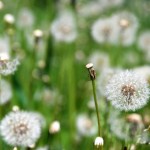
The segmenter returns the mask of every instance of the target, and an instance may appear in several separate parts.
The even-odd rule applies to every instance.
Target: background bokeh
[[[1,80],[4,79],[11,85],[12,96],[8,102],[4,104],[0,104],[0,120],[11,111],[14,106],[18,106],[21,110],[37,112],[43,116],[44,124],[41,135],[34,148],[27,149],[37,149],[42,146],[44,150],[50,149],[51,150],[89,150],[93,149],[93,143],[97,135],[97,126],[91,82],[85,65],[90,62],[94,64],[95,71],[97,76],[95,81],[101,119],[102,133],[104,140],[104,150],[121,150],[122,146],[127,139],[132,146],[136,146],[138,150],[146,150],[150,149],[149,143],[150,141],[150,134],[146,132],[146,138],[143,134],[144,129],[148,128],[150,121],[150,103],[141,109],[134,112],[125,113],[114,109],[105,98],[105,86],[108,79],[116,72],[120,70],[131,69],[136,71],[150,83],[150,0],[92,0],[83,0],[79,1],[75,0],[15,0],[3,0],[3,7],[0,5],[0,52],[4,50],[9,51],[11,58],[18,58],[20,63],[15,73],[8,76],[1,75]],[[142,127],[138,128],[136,134],[130,132],[136,130],[132,123],[131,131],[126,134],[125,125],[130,127],[130,123],[126,119],[128,115],[136,112],[141,117]],[[120,20],[124,19],[127,21],[127,28],[118,31],[121,25],[115,23],[115,17],[122,13]],[[56,133],[50,133],[49,129],[53,121],[59,121],[60,125],[60,130]],[[68,17],[72,16],[72,19],[63,19],[65,28],[59,28],[54,22],[61,18],[64,14]],[[5,143],[0,136],[0,150],[9,150],[14,148]],[[97,20],[101,20],[103,25],[100,30],[94,31],[94,24]],[[7,13],[14,16],[15,21],[11,25],[4,17]],[[41,30],[43,34],[40,38],[33,32],[37,29]],[[146,144],[136,143],[141,135]],[[69,40],[65,40],[74,29],[75,38],[68,37]],[[63,33],[61,38],[57,38],[57,30]],[[95,37],[93,32],[100,33],[100,37]],[[5,88],[5,93],[7,96],[10,89]],[[18,147],[19,150],[23,150],[27,148]],[[106,23],[104,19],[111,20],[110,22]],[[147,32],[146,38],[141,37]],[[67,23],[72,27],[68,29]],[[57,28],[53,31],[52,26]],[[57,23],[61,25],[61,21]],[[116,41],[116,35],[118,36]]]

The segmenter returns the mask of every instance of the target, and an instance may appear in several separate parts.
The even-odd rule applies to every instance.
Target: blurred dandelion
[[[77,36],[76,25],[74,17],[70,12],[62,12],[61,15],[52,22],[50,31],[51,31],[52,34],[56,41],[69,42],[71,42],[75,40]]]

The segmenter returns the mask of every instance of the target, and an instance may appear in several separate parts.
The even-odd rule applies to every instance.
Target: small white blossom
[[[68,12],[65,12],[63,13],[57,18],[53,21],[51,25],[51,29],[50,29],[52,34],[56,41],[69,42],[71,42],[75,40],[77,36],[76,26],[75,25],[75,21],[72,14]]]
[[[79,134],[83,136],[91,136],[95,134],[96,134],[97,130],[97,127],[95,126],[96,122],[95,118],[91,117],[93,118],[88,117],[86,114],[80,114],[77,118],[76,124],[77,128]]]
[[[40,136],[41,130],[41,126],[39,121],[36,116],[32,113],[23,111],[19,111],[15,112],[11,112],[1,121],[0,126],[0,133],[3,138],[7,144],[14,146],[20,146],[27,147],[31,145],[35,144],[35,143],[38,139]]]
[[[104,141],[102,137],[96,137],[95,142],[94,140],[94,145],[98,148],[104,145]]]
[[[149,90],[147,82],[141,77],[135,74],[134,72],[130,71],[123,71],[120,73],[118,73],[113,76],[109,82],[106,88],[106,93],[107,99],[111,102],[113,106],[121,110],[129,111],[130,110],[134,111],[143,107],[148,102],[149,94]]]
[[[12,96],[12,92],[10,84],[6,81],[4,80],[0,80],[0,105],[2,105],[8,102]]]

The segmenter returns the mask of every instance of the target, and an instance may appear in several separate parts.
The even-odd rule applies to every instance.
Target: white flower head
[[[115,24],[113,18],[105,18],[103,19],[99,19],[93,24],[92,29],[92,35],[95,41],[99,43],[109,42],[110,43],[116,43],[116,41],[118,37],[116,33],[118,32],[118,29]]]
[[[8,102],[12,96],[12,92],[10,84],[6,81],[5,80],[1,80],[0,83],[0,105],[2,105]]]
[[[36,116],[35,117],[33,113],[22,111],[19,111],[15,112],[11,112],[1,121],[0,126],[0,133],[4,140],[4,141],[10,145],[15,146],[20,146],[27,147],[31,145],[35,144],[35,143],[38,139],[40,136],[41,130],[41,126],[39,121]]]
[[[96,146],[98,148],[104,145],[104,141],[102,137],[96,137],[95,141],[94,142],[94,146]]]
[[[21,28],[32,27],[32,26],[34,22],[34,16],[32,12],[28,9],[26,8],[25,8],[21,9],[21,11],[19,12],[19,16],[17,22],[18,26]]]
[[[86,114],[80,114],[77,118],[76,124],[78,132],[81,136],[91,136],[95,134],[96,134],[97,130],[97,127],[94,125],[96,124],[95,120],[96,122],[95,118],[91,117],[93,118],[88,117]]]
[[[149,90],[147,82],[141,77],[137,75],[132,71],[130,71],[126,70],[128,71],[123,71],[114,75],[109,82],[106,88],[106,93],[107,99],[111,102],[113,106],[121,110],[130,111],[134,111],[143,107],[148,102],[149,94]]]
[[[12,74],[16,71],[19,64],[20,64],[18,59],[16,58],[12,60],[6,59],[0,59],[0,74],[5,76],[11,74]]]
[[[92,53],[92,55],[90,56],[88,61],[93,63],[94,67],[96,71],[101,71],[105,68],[108,68],[110,64],[109,59],[109,55],[108,57],[107,53],[101,52],[97,52],[99,51]]]
[[[150,31],[146,31],[142,33],[139,38],[138,43],[139,47],[146,52],[148,52],[149,51],[150,53]]]
[[[69,42],[71,42],[75,40],[77,36],[76,26],[75,25],[75,21],[73,15],[69,12],[65,12],[63,13],[57,18],[53,21],[51,25],[51,29],[50,29],[52,34],[56,41]]]

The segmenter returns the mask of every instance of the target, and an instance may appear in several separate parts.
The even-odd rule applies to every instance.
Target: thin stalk
[[[95,105],[97,117],[98,127],[98,132],[99,138],[101,136],[100,123],[100,117],[98,109],[98,106],[96,94],[95,82],[93,79],[92,82],[93,92]]]

